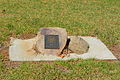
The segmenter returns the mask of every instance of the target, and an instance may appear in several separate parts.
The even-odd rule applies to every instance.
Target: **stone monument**
[[[9,50],[9,56],[11,61],[33,61],[50,60],[67,60],[75,58],[90,59],[88,58],[105,59],[117,59],[114,56],[100,40],[94,37],[90,37],[74,36],[67,36],[67,34],[66,29],[54,27],[43,27],[45,28],[40,28],[40,29],[37,36],[33,38],[24,40],[21,39],[11,38]]]
[[[53,27],[43,27],[45,28],[40,28],[40,29],[37,36],[38,39],[36,43],[36,47],[38,51],[44,54],[56,55],[60,55],[66,44],[67,38],[67,34],[66,29],[55,27],[51,28]]]

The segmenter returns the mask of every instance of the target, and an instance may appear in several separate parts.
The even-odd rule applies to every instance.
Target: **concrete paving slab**
[[[71,53],[70,55],[63,58],[51,55],[43,54],[39,54],[35,53],[35,51],[31,49],[34,44],[35,44],[36,38],[34,38],[26,40],[16,39],[13,41],[11,41],[11,45],[12,44],[9,49],[9,57],[11,61],[47,61],[62,60],[68,60],[77,58],[88,59],[93,58],[103,60],[108,60],[112,59],[115,60],[117,59],[112,53],[106,46],[105,44],[95,37],[91,37],[87,36],[83,37],[84,36],[79,36],[82,38],[86,41],[87,41],[90,47],[87,53],[81,54]]]

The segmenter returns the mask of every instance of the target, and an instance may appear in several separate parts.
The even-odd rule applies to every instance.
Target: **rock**
[[[73,52],[79,54],[86,53],[88,51],[89,47],[88,43],[84,40],[81,38],[77,36],[70,36],[69,39],[70,37],[70,42],[68,48]]]
[[[36,46],[37,50],[41,52],[41,53],[48,54],[56,55],[60,55],[62,51],[66,44],[67,38],[67,34],[66,29],[54,27],[48,27],[44,28],[41,28],[39,32],[38,31],[37,39],[38,39],[36,43]],[[57,36],[57,40],[56,38],[54,39],[50,39],[54,42],[53,43],[52,45],[54,46],[50,46],[50,42],[49,44],[50,40],[46,40],[47,38],[51,36],[51,35],[54,36],[52,35]],[[52,49],[49,49],[50,48]]]

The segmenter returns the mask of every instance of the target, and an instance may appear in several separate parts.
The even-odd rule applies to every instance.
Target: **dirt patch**
[[[37,34],[33,34],[23,33],[25,34],[21,34],[17,36],[17,38],[22,39],[30,39],[35,37],[36,35]]]
[[[116,44],[118,45],[114,45],[110,47],[111,52],[115,55],[114,56],[118,58],[119,61],[120,59],[120,44]]]
[[[18,67],[19,65],[19,63],[15,62],[12,61],[12,63],[9,59],[9,55],[8,54],[9,48],[3,48],[5,49],[0,49],[1,55],[2,53],[3,59],[2,60],[5,66],[10,68],[11,67]]]
[[[67,73],[71,72],[69,71],[71,70],[66,67],[61,65],[56,65],[56,68],[62,72]]]
[[[2,56],[2,60],[6,67],[8,64],[9,60],[8,49],[10,48],[1,48],[0,50],[0,54],[2,54],[3,58]]]

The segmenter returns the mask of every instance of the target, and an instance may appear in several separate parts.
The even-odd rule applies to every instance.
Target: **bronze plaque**
[[[43,45],[45,45],[45,49],[59,49],[59,35],[45,35],[44,38],[45,42],[44,40],[45,44]]]

